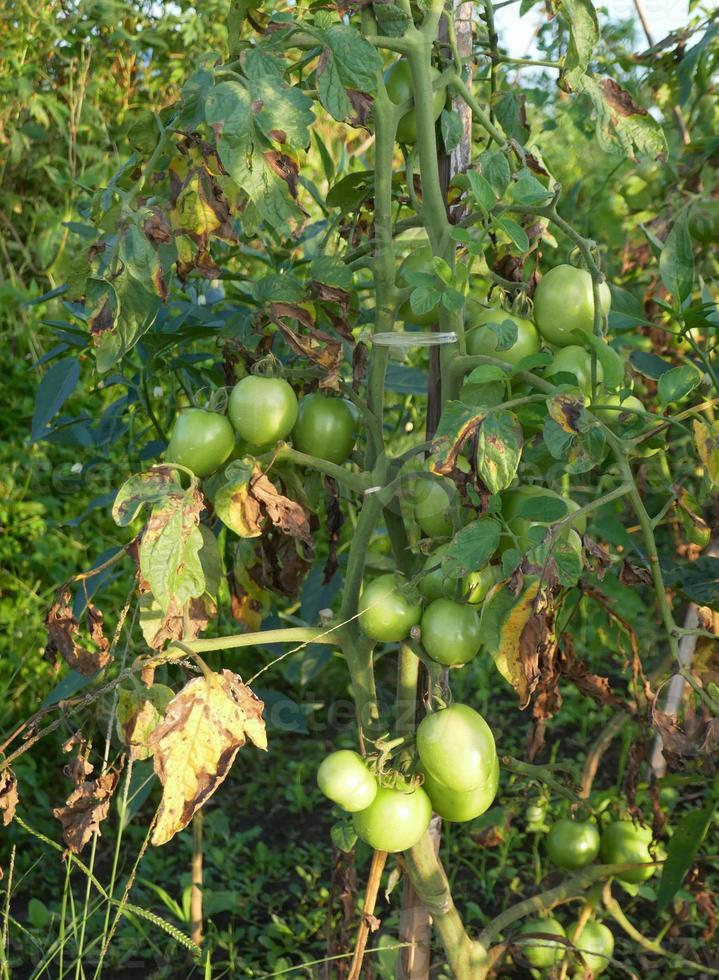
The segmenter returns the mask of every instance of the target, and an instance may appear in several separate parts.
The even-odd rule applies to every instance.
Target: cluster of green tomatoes
[[[608,864],[639,865],[615,873],[619,880],[636,885],[650,878],[657,871],[650,850],[652,831],[629,820],[616,820],[608,823],[600,833],[593,820],[576,820],[565,818],[552,823],[545,840],[545,848],[550,861],[562,870],[577,871],[586,867],[600,857],[602,862]],[[527,920],[519,930],[517,938],[521,938],[521,954],[535,969],[549,969],[562,959],[566,951],[566,945],[547,938],[524,938],[539,934],[543,937],[554,935],[568,939],[582,952],[582,959],[595,977],[606,968],[613,954],[614,940],[612,933],[603,923],[590,919],[579,930],[579,922],[565,929],[555,917]]]
[[[290,384],[283,378],[249,374],[240,380],[231,391],[226,415],[199,408],[189,408],[181,411],[175,423],[166,454],[166,460],[186,467],[201,479],[210,476],[231,459],[246,453],[258,455],[274,447],[277,442],[291,436],[295,448],[302,452],[339,464],[344,463],[352,451],[356,437],[356,424],[354,407],[344,399],[327,397],[318,392],[306,395],[299,400]]]
[[[402,771],[382,772],[379,760],[368,763],[358,753],[348,750],[335,751],[325,758],[318,770],[317,781],[322,793],[352,816],[356,835],[374,849],[393,853],[406,850],[416,844],[428,828],[433,812],[451,822],[466,822],[484,813],[494,800],[498,788],[499,762],[492,732],[482,716],[467,704],[453,704],[428,714],[418,725],[415,742],[416,756]]]

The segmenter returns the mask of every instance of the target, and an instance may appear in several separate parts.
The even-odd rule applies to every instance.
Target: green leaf
[[[494,381],[506,381],[508,374],[503,368],[496,365],[485,364],[487,365],[481,365],[474,369],[467,377],[465,383],[474,384],[482,384]]]
[[[645,377],[655,380],[659,380],[661,376],[672,369],[672,365],[653,353],[641,351],[633,351],[630,355],[630,361],[632,368]]]
[[[321,58],[316,71],[317,88],[319,101],[335,120],[342,121],[352,113],[352,105],[341,80],[333,55],[327,50],[327,56]]]
[[[570,588],[578,582],[581,576],[583,568],[581,558],[572,546],[564,541],[556,541],[550,553],[551,557],[555,562],[559,584],[566,588]]]
[[[518,330],[516,322],[512,319],[508,318],[499,322],[492,322],[485,325],[484,329],[490,330],[495,334],[496,340],[496,353],[501,357],[501,353],[512,348],[516,342],[518,337]]]
[[[57,413],[74,390],[80,378],[80,360],[76,357],[67,357],[55,362],[44,375],[36,391],[34,412],[32,422],[31,438],[34,442],[42,439],[46,433],[48,424]]]
[[[347,854],[352,851],[358,839],[353,827],[351,820],[344,820],[334,824],[330,831],[332,842],[337,848]]]
[[[306,148],[310,142],[309,127],[313,124],[315,117],[312,108],[312,100],[297,87],[290,85],[281,78],[274,75],[266,75],[260,78],[251,79],[252,117],[255,125],[268,139],[285,147],[300,149]]]
[[[687,599],[701,606],[706,606],[719,612],[719,559],[712,556],[705,555],[692,562],[674,564],[668,576],[670,587],[674,588]]]
[[[412,17],[398,6],[392,3],[377,3],[373,8],[374,16],[380,29],[378,33],[385,36],[398,37],[404,36],[408,27],[412,25]]]
[[[674,368],[661,375],[658,385],[658,397],[665,406],[672,402],[677,402],[684,398],[696,388],[701,383],[702,377],[701,373],[691,364],[686,364],[680,367]]]
[[[504,153],[497,149],[483,151],[479,159],[481,171],[498,198],[502,197],[511,183],[511,173],[508,161]],[[470,181],[472,184],[472,171],[470,171]]]
[[[413,290],[410,296],[410,304],[412,311],[416,314],[420,315],[431,312],[434,309],[441,298],[441,294],[437,289],[424,286],[419,286]]]
[[[568,91],[573,90],[586,71],[599,38],[599,26],[595,9],[590,0],[561,0],[557,7],[569,25],[570,38],[562,69],[560,73],[560,86]]]
[[[202,597],[206,590],[205,576],[199,555],[204,543],[203,535],[199,526],[199,505],[188,494],[181,497],[170,497],[155,506],[140,545],[140,572],[149,585],[153,595],[165,613],[173,603],[182,608],[189,599]]]
[[[714,812],[713,808],[691,811],[684,815],[677,826],[668,845],[666,860],[663,867],[657,898],[657,909],[659,913],[666,911],[690,868],[712,822]]]
[[[525,497],[520,500],[516,512],[517,516],[532,521],[548,524],[556,523],[566,517],[568,512],[565,502],[561,499],[548,494],[534,497]]]
[[[539,205],[551,198],[551,192],[528,170],[522,170],[512,188],[512,197],[515,202],[528,205]]]
[[[352,270],[339,258],[332,256],[320,256],[312,260],[310,267],[312,279],[327,285],[350,291],[352,285]]]
[[[463,576],[471,571],[483,568],[489,561],[498,548],[501,534],[501,528],[498,522],[490,517],[482,517],[469,523],[457,533],[446,547],[446,554],[442,564],[448,576]]]
[[[305,285],[289,273],[283,274],[270,274],[255,281],[252,288],[253,296],[258,303],[275,302],[299,302],[305,299]]]
[[[374,175],[372,171],[359,171],[347,175],[342,178],[329,189],[326,200],[329,207],[338,208],[344,213],[356,210],[374,191]]]
[[[383,61],[376,48],[362,37],[354,28],[336,23],[325,32],[325,40],[334,55],[339,76],[344,86],[371,94],[376,92],[378,77],[383,68]]]
[[[440,119],[440,124],[442,139],[446,152],[449,153],[458,146],[462,139],[464,131],[462,120],[458,112],[451,110],[444,109],[441,114]]]
[[[529,239],[525,231],[517,222],[512,219],[500,216],[493,216],[494,224],[502,230],[510,239],[519,251],[523,253],[528,251],[529,247]]]
[[[491,414],[483,421],[478,434],[476,460],[477,473],[492,494],[498,493],[510,486],[516,474],[521,456],[523,441],[523,432],[517,416],[508,411],[500,411]]]
[[[497,199],[491,184],[483,175],[474,170],[469,170],[468,176],[470,187],[475,200],[486,217],[495,204]]]
[[[525,96],[513,88],[498,92],[493,101],[494,113],[503,131],[521,145],[525,144],[530,134],[530,130],[527,124],[525,109]]]
[[[681,305],[691,294],[694,282],[694,261],[692,243],[687,224],[687,213],[685,208],[678,215],[664,243],[659,259],[659,268],[662,281],[670,293]]]

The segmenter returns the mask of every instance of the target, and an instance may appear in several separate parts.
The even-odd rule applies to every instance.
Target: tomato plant
[[[44,308],[17,354],[13,335],[5,359],[30,364],[42,377],[21,456],[48,464],[47,516],[19,507],[27,483],[13,461],[2,498],[0,548],[15,580],[45,604],[40,568],[63,584],[45,615],[47,633],[22,650],[24,625],[11,602],[7,634],[19,648],[0,667],[22,693],[31,720],[12,719],[0,753],[0,808],[14,838],[3,909],[27,871],[23,844],[44,821],[12,821],[25,781],[36,799],[51,799],[21,758],[39,738],[63,736],[72,786],[54,811],[66,848],[77,855],[92,841],[90,863],[68,862],[58,926],[34,971],[79,971],[89,949],[100,977],[115,930],[137,928],[136,865],[116,860],[134,834],[150,881],[154,851],[193,826],[187,936],[165,923],[165,934],[217,971],[269,975],[346,960],[350,927],[358,926],[351,977],[359,975],[389,852],[387,901],[398,903],[382,918],[382,944],[399,921],[398,959],[422,949],[434,971],[477,980],[511,969],[512,936],[582,922],[585,963],[602,970],[613,932],[592,918],[612,920],[623,954],[642,970],[655,952],[688,974],[716,971],[707,941],[716,889],[710,861],[692,868],[718,800],[712,775],[718,716],[719,561],[712,541],[719,490],[715,104],[710,97],[719,63],[714,13],[695,3],[681,32],[641,55],[618,26],[604,31],[591,2],[556,5],[527,58],[513,58],[500,21],[536,14],[531,4],[492,3],[456,15],[450,4],[210,3],[203,14],[207,34],[168,11],[186,55],[164,54],[173,34],[153,23],[151,52],[137,46],[133,5],[116,24],[86,7],[9,34],[60,39],[33,67],[33,44],[14,50],[18,95],[0,116],[6,160],[1,190],[9,267],[0,317]],[[223,875],[246,896],[279,895],[272,935],[252,933],[252,950],[238,957],[234,924],[204,928],[213,882]],[[79,214],[61,195],[57,239],[28,253],[15,225],[26,224],[41,184],[63,175]],[[317,882],[315,907],[287,926],[297,894],[229,869],[238,856]],[[123,119],[80,146],[99,107],[85,102],[95,50],[111,63],[113,111]],[[255,806],[271,834],[328,851],[293,857],[245,845]],[[648,888],[620,908],[612,889],[642,883],[661,865],[656,914],[646,910]],[[46,549],[50,526],[77,530],[69,572]],[[555,967],[559,947],[527,942],[524,965]],[[57,513],[59,473],[73,480],[80,513]],[[618,813],[652,815],[667,852]],[[18,528],[34,527],[33,573],[17,576],[26,555]],[[476,869],[471,931],[462,921],[467,875]],[[114,856],[97,843],[99,825],[117,827]],[[94,465],[107,463],[100,493],[88,492]],[[81,928],[68,920],[77,895],[86,894]],[[67,146],[44,121],[67,117]],[[318,806],[320,791],[352,817]],[[543,880],[543,837],[555,869]],[[240,751],[243,780],[226,779]],[[36,692],[33,662],[50,689]],[[159,86],[156,57],[172,69]],[[137,831],[156,804],[147,839]]]

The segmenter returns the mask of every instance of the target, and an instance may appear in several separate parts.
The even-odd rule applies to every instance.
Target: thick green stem
[[[414,889],[419,899],[433,918],[434,925],[442,941],[448,962],[455,980],[482,980],[486,975],[486,948],[479,943],[472,941],[466,931],[453,901],[448,880],[437,855],[430,834],[426,832],[419,842],[405,854],[407,870]]]
[[[183,641],[182,646],[193,653],[198,654],[250,646],[259,646],[274,643],[317,643],[329,645],[339,645],[338,626],[332,626],[327,628],[291,627],[205,639]],[[172,655],[173,648],[171,645],[161,657],[168,657]]]
[[[371,485],[371,475],[366,473],[355,473],[345,467],[299,451],[286,444],[282,444],[271,456],[276,460],[285,460],[296,463],[298,465],[314,469],[331,477],[355,492],[361,492]]]

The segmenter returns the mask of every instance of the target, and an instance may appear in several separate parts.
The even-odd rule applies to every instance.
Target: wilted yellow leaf
[[[248,739],[257,747],[263,749],[267,747],[262,701],[231,670],[192,679],[173,699],[166,709],[164,720],[154,731],[147,742],[154,754],[154,767],[164,789],[152,838],[153,845],[163,845],[188,824],[195,812],[205,803],[227,776],[238,751]]]

